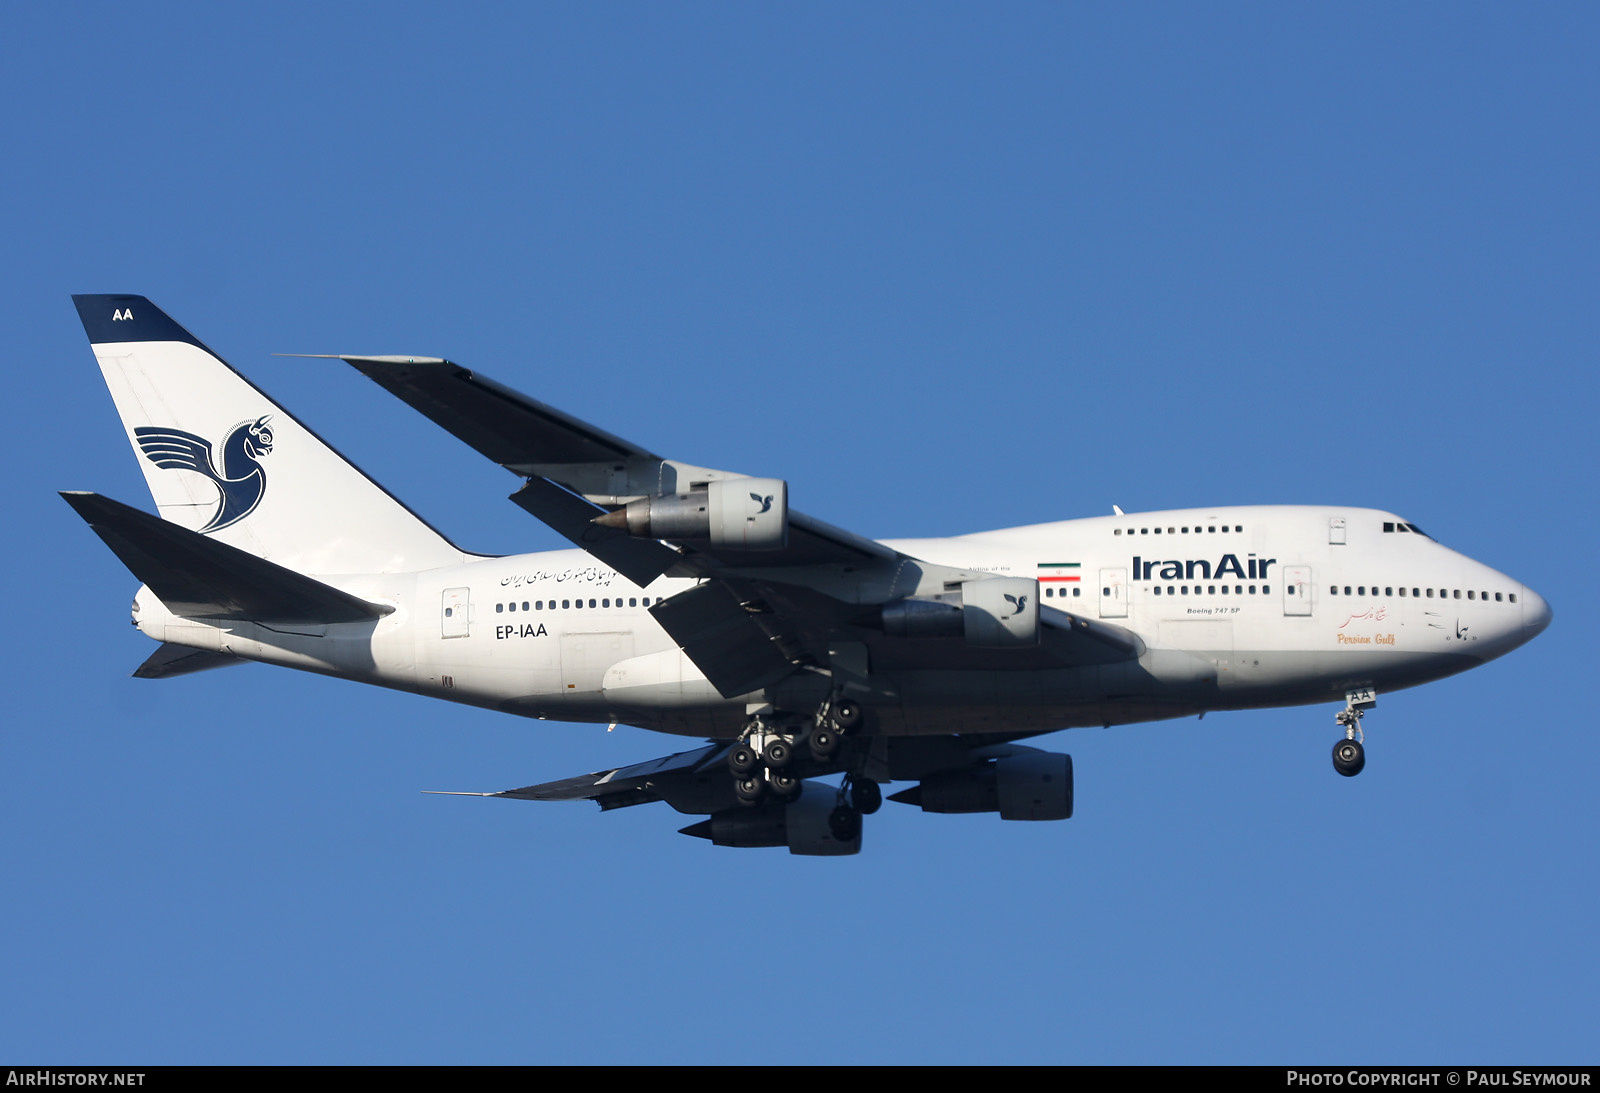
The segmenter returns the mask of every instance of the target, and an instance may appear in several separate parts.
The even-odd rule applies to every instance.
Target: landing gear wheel
[[[766,781],[758,775],[750,775],[736,780],[734,784],[735,792],[740,804],[748,806],[754,806],[760,801],[766,790]]]
[[[800,794],[803,782],[798,777],[787,773],[774,772],[769,775],[768,782],[771,792],[781,801],[788,802],[797,798]]]
[[[838,751],[839,737],[837,733],[830,728],[818,726],[812,730],[808,739],[811,755],[817,762],[825,762],[833,758]]]
[[[1332,752],[1333,766],[1341,776],[1352,777],[1363,771],[1365,760],[1363,744],[1355,739],[1343,739],[1336,742]]]
[[[793,757],[793,748],[789,743],[781,738],[768,739],[764,747],[762,757],[764,764],[769,770],[776,771],[787,767]]]
[[[841,733],[847,734],[860,726],[863,716],[863,711],[860,705],[850,700],[841,700],[833,705],[832,714],[833,723]]]
[[[828,818],[829,831],[835,839],[842,843],[851,843],[859,837],[861,829],[861,815],[850,807],[842,805],[833,809]]]
[[[759,761],[759,757],[753,747],[746,743],[738,743],[730,751],[727,758],[728,767],[736,779],[742,780],[754,771]]]
[[[882,790],[877,782],[865,779],[851,781],[849,793],[850,804],[859,814],[868,815],[876,813],[881,807],[883,800]]]

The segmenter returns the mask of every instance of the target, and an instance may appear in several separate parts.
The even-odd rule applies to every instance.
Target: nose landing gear
[[[1365,711],[1376,706],[1375,692],[1368,688],[1346,692],[1346,707],[1336,715],[1336,721],[1345,730],[1345,738],[1337,741],[1332,750],[1332,762],[1337,773],[1346,777],[1353,777],[1361,772],[1365,766],[1364,739],[1361,724]]]

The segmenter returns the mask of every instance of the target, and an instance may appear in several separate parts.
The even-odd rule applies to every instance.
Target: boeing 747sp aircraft
[[[665,458],[441,358],[344,356],[343,360],[524,482],[510,499],[573,543],[572,549],[502,557],[469,554],[447,540],[142,296],[84,295],[74,301],[160,516],[88,492],[62,494],[143,584],[133,600],[133,623],[160,645],[135,674],[154,679],[256,660],[542,719],[634,725],[706,741],[694,749],[623,768],[483,795],[542,801],[594,800],[605,810],[659,801],[702,819],[682,831],[727,846],[785,846],[798,855],[854,854],[886,783],[908,783],[888,799],[933,812],[996,812],[1008,820],[1063,820],[1073,813],[1072,758],[1020,742],[1058,729],[1129,724],[1223,710],[1340,702],[1334,769],[1352,777],[1365,765],[1361,721],[1380,693],[1443,678],[1507,653],[1545,629],[1552,612],[1526,585],[1446,547],[1395,513],[1335,506],[1215,507],[1091,518],[935,539],[874,542],[790,508],[787,483]]]

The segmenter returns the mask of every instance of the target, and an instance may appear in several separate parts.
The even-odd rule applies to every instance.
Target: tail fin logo
[[[145,457],[160,468],[189,470],[205,476],[217,486],[220,496],[217,510],[199,532],[206,533],[228,527],[246,518],[259,504],[266,490],[266,474],[258,458],[272,453],[273,433],[269,423],[271,414],[255,419],[242,422],[231,429],[221,444],[220,459],[208,441],[194,434],[173,428],[139,427],[134,429],[135,438]]]

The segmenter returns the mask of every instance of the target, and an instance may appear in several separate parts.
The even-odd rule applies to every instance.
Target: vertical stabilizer
[[[460,563],[462,553],[148,300],[136,295],[75,295],[73,300],[162,518],[298,572],[324,574],[413,571]]]

